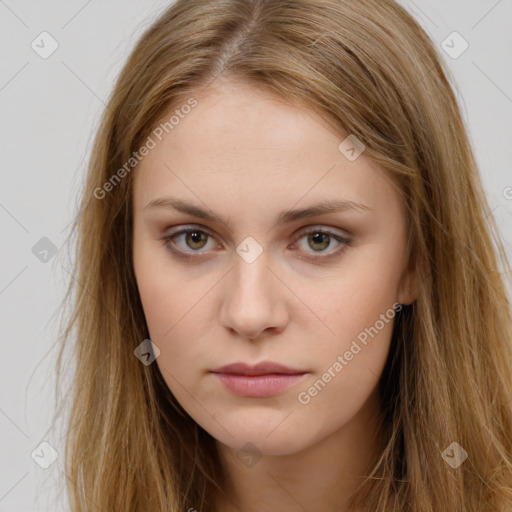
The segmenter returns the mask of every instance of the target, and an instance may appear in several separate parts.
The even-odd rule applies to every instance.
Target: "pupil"
[[[188,234],[190,238],[192,244],[192,248],[201,248],[202,237],[202,233],[193,231]]]
[[[312,240],[313,244],[318,244],[322,245],[321,249],[325,249],[328,245],[328,238],[330,236],[324,233],[316,233],[312,235],[310,235],[310,239]],[[327,239],[327,242],[322,242],[323,238]]]

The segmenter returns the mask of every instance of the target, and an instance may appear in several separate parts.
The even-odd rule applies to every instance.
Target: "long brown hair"
[[[133,352],[148,335],[132,266],[132,184],[137,162],[131,161],[169,109],[179,107],[218,78],[239,80],[267,90],[300,107],[314,109],[343,133],[353,134],[366,145],[365,156],[377,162],[394,180],[406,207],[409,230],[409,255],[420,275],[420,298],[402,310],[395,321],[389,358],[379,384],[387,418],[380,433],[382,445],[352,501],[350,510],[433,512],[503,511],[512,509],[512,355],[511,311],[505,285],[510,268],[484,193],[477,167],[444,60],[424,31],[406,10],[391,0],[178,0],[143,34],[121,72],[105,110],[95,140],[79,212],[71,231],[77,238],[73,275],[66,299],[73,301],[73,311],[64,328],[56,369],[60,380],[68,347],[74,364],[69,420],[66,433],[66,480],[72,512],[92,511],[214,511],[214,497],[224,478],[214,439],[185,412],[171,394],[156,364],[142,365]],[[469,456],[455,469],[443,455],[459,449],[456,442]]]

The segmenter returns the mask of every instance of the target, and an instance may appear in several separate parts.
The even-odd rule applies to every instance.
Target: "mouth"
[[[236,363],[220,367],[212,371],[224,386],[235,395],[246,397],[259,398],[273,396],[283,391],[290,386],[300,380],[309,373],[308,371],[287,367],[277,363],[266,361],[253,365],[249,365],[245,363]]]

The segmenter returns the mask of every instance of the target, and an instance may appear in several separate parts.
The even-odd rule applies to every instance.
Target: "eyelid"
[[[174,246],[177,245],[172,242],[173,238],[193,231],[197,231],[205,234],[210,238],[216,240],[216,236],[206,227],[198,224],[193,224],[191,225],[181,225],[166,231],[159,239],[162,241],[164,246],[172,252],[177,255],[184,258],[195,258],[194,254],[201,255],[208,254],[209,251],[200,250],[196,251],[185,251]]]
[[[161,238],[162,239],[170,238],[171,237],[193,231],[198,231],[206,234],[210,237],[216,239],[216,237],[207,227],[197,224],[192,224],[188,225],[181,225],[171,229],[165,231]]]
[[[305,256],[300,256],[301,259],[313,262],[325,262],[340,256],[350,244],[352,242],[352,238],[347,234],[340,234],[338,229],[324,226],[322,225],[310,225],[300,230],[294,238],[293,246],[304,237],[312,233],[318,233],[327,234],[341,245],[339,247],[328,252],[320,252],[316,253],[307,251]]]
[[[336,228],[324,225],[315,225],[311,225],[300,229],[294,239],[299,239],[305,235],[312,233],[322,233],[330,235],[334,237],[340,238],[347,242],[351,240],[351,235],[347,232],[338,228]]]
[[[350,240],[351,236],[347,231],[326,225],[320,224],[316,224],[302,227],[293,238],[296,240],[305,234],[309,234],[311,232],[321,232],[333,235],[339,236],[347,241]],[[191,224],[187,225],[181,225],[166,231],[161,238],[182,234],[184,232],[195,230],[203,232],[213,238],[217,237],[207,227],[200,224]]]
[[[305,256],[304,259],[315,260],[327,260],[328,258],[337,256],[351,243],[352,239],[348,233],[337,228],[323,225],[310,225],[298,230],[293,239],[292,246],[294,245],[305,236],[311,233],[321,233],[329,235],[339,243],[341,247],[328,252],[308,253],[312,256]],[[174,245],[171,239],[177,236],[193,231],[197,231],[205,234],[211,238],[217,240],[217,237],[205,226],[198,224],[191,224],[187,225],[181,225],[165,232],[160,238],[163,242],[164,246],[169,250],[180,257],[187,258],[195,258],[201,255],[208,255],[210,251],[196,250],[198,251],[185,251],[172,246]]]

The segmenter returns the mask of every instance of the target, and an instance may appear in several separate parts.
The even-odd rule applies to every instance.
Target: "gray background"
[[[39,444],[46,440],[62,455],[63,432],[47,432],[54,406],[53,377],[54,352],[47,353],[56,339],[59,330],[54,318],[72,268],[61,248],[76,210],[76,196],[83,180],[93,135],[106,98],[126,57],[139,35],[170,2],[161,0],[109,0],[58,0],[44,1],[0,0],[0,124],[1,156],[0,220],[2,243],[2,264],[0,268],[0,306],[3,332],[1,365],[0,418],[0,512],[66,510],[55,483],[65,481],[61,456],[47,469],[43,469],[30,457],[34,451],[47,458],[49,452]],[[502,233],[508,255],[512,257],[512,165],[512,32],[509,26],[512,19],[512,0],[442,0],[416,1],[402,0],[402,4],[417,18],[438,46],[455,30],[470,44],[468,50],[455,59],[443,52],[454,76],[456,90],[476,154],[491,207]],[[44,30],[58,42],[58,49],[45,60],[30,46]]]

